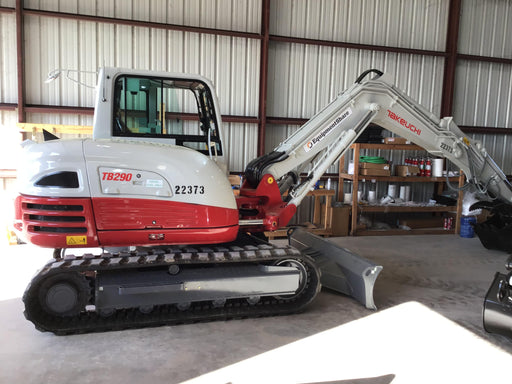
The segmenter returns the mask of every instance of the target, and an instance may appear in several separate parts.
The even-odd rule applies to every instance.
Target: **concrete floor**
[[[457,382],[474,383],[507,382],[506,372],[512,363],[512,341],[500,336],[485,334],[481,324],[482,301],[495,271],[504,271],[505,253],[483,249],[478,239],[466,239],[453,235],[430,236],[332,238],[334,242],[384,266],[375,286],[375,301],[380,310],[371,312],[348,297],[324,290],[305,313],[284,317],[238,320],[62,337],[36,331],[23,317],[23,306],[20,298],[33,273],[51,256],[51,252],[26,245],[1,248],[2,267],[0,275],[0,383],[140,383],[146,380],[152,384],[188,382],[193,383],[407,383]]]

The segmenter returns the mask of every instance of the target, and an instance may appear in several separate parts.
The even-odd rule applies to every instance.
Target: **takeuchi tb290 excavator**
[[[18,173],[20,193],[16,201],[16,227],[27,241],[43,247],[54,248],[54,258],[37,273],[24,293],[25,315],[40,330],[63,334],[161,325],[195,321],[286,314],[302,310],[315,298],[322,284],[353,296],[369,308],[374,308],[372,293],[374,280],[382,268],[326,241],[299,230],[291,233],[289,246],[276,246],[262,240],[260,234],[286,226],[295,213],[297,207],[330,165],[338,160],[371,122],[379,125],[423,147],[433,155],[447,158],[463,170],[470,183],[506,204],[512,204],[512,189],[505,176],[479,143],[465,136],[450,118],[438,119],[391,84],[388,76],[376,70],[366,71],[346,90],[270,153],[254,160],[248,165],[239,197],[235,197],[227,177],[226,155],[218,106],[212,85],[201,76],[105,68],[99,72],[92,139],[61,140],[47,133],[44,143],[23,142],[24,154]],[[72,248],[101,248],[101,252],[73,255]]]

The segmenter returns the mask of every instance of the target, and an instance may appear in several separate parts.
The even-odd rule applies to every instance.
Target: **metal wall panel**
[[[512,41],[509,36],[512,36],[512,2],[508,0],[462,0],[462,6],[459,36],[459,52],[466,54],[485,56],[504,58],[512,58]]]
[[[227,123],[223,123],[224,135],[224,148],[228,149],[229,159],[228,169],[233,172],[238,172],[242,173],[245,169],[249,162],[257,157],[257,150],[258,128],[257,124]]]
[[[59,114],[37,113],[27,113],[27,117],[26,120],[31,123],[52,124],[63,125],[93,126],[93,116],[86,115],[70,114]]]
[[[490,127],[512,128],[512,65],[508,64],[459,60],[456,70],[453,116],[458,125]],[[512,42],[510,38],[512,34],[512,2],[500,0],[462,0],[462,7],[458,47],[460,53],[501,58],[512,58]],[[512,152],[510,148],[512,144],[510,135],[492,134],[472,134],[473,138],[481,141],[488,152],[507,175],[512,172]]]
[[[57,68],[84,71],[96,71],[98,67],[96,60],[96,50],[92,48],[92,42],[96,39],[95,29],[77,21],[63,20],[31,16],[27,16],[25,20],[25,57],[34,60],[25,60],[26,104],[38,104],[76,106],[93,106],[95,93],[93,89],[82,86],[75,82],[62,78],[49,84],[44,83],[48,73]],[[80,74],[74,73],[70,76],[76,80],[84,82],[93,87],[96,82],[96,76],[92,74]]]
[[[16,0],[0,0],[0,6],[4,7],[13,8],[15,7],[15,4]]]
[[[148,28],[121,26],[88,22],[63,20],[29,15],[26,22],[26,54],[40,60],[26,61],[27,104],[65,105],[90,107],[94,106],[94,90],[64,79],[47,84],[43,82],[48,72],[56,68],[75,69],[86,71],[96,71],[101,65],[144,69],[163,70],[171,72],[186,72],[200,74],[210,78],[216,87],[220,102],[222,114],[245,115],[256,116],[258,108],[260,44],[258,40],[175,31],[166,31]],[[82,74],[79,79],[93,86],[96,80],[94,75]]]
[[[444,59],[439,57],[380,52],[364,51],[351,49],[313,46],[291,43],[270,43],[269,60],[268,115],[277,117],[309,118],[353,83],[360,73],[369,68],[376,68],[393,75],[396,85],[429,110],[436,114],[440,114]]]
[[[473,134],[470,135],[473,139],[481,141],[483,145],[486,149],[489,154],[502,169],[504,173],[508,175],[512,174],[512,153],[511,149],[512,145],[512,137],[509,135],[502,135],[496,134],[492,135],[484,134]]]
[[[312,0],[280,0],[271,2],[270,18],[270,32],[277,35],[334,41],[442,51],[445,49],[445,40],[447,28],[449,0],[412,0],[408,1],[386,0],[326,0],[322,1]]]
[[[120,18],[142,21],[147,21],[207,28],[230,30],[245,32],[259,33],[261,26],[261,0],[153,0],[149,1],[143,0],[105,0],[101,1],[91,0],[25,0],[25,8],[83,14],[105,17]]]
[[[497,63],[474,62],[460,60],[457,65],[456,73],[454,107],[454,118],[458,125],[512,128],[512,65]]]
[[[17,103],[17,73],[16,50],[16,40],[15,15],[13,14],[0,13],[0,88],[0,103]]]

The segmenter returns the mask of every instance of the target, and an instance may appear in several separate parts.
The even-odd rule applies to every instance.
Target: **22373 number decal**
[[[204,194],[205,192],[205,187],[201,185],[176,185],[175,188],[175,194]]]
[[[125,182],[126,181],[128,182],[132,180],[133,175],[130,173],[110,172],[102,172],[102,180],[113,181]]]
[[[441,143],[440,146],[440,148],[450,153],[454,153],[452,152],[454,151],[452,147],[444,143]]]

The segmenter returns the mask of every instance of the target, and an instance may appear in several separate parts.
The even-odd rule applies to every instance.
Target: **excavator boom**
[[[422,147],[433,155],[447,158],[464,172],[469,182],[476,186],[479,192],[488,193],[508,204],[512,204],[512,187],[504,174],[487,153],[480,142],[467,137],[453,121],[451,117],[440,119],[392,85],[389,76],[377,70],[370,70],[363,73],[353,85],[320,111],[290,137],[275,148],[273,152],[252,162],[246,171],[249,179],[253,182],[261,180],[262,175],[270,174],[282,185],[286,186],[291,197],[287,204],[298,206],[329,166],[342,156],[370,123],[376,124]],[[290,182],[291,175],[307,171],[307,176],[303,182]],[[374,78],[365,80],[370,73],[377,73]]]

